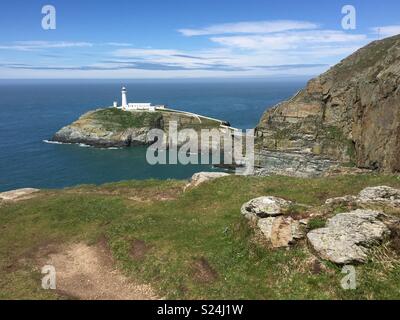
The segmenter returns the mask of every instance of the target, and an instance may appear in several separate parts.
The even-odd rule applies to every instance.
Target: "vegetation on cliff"
[[[105,109],[101,109],[89,114],[86,118],[97,122],[107,130],[114,131],[118,131],[125,130],[131,128],[140,128],[145,127],[158,128],[160,127],[163,116],[161,112],[140,112],[134,113],[130,112],[126,112],[122,110],[114,108],[109,108]]]

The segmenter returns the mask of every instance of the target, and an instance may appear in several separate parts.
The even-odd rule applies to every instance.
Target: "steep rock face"
[[[260,149],[258,161],[260,166],[268,168],[272,154],[291,154],[313,164],[315,168],[310,175],[315,175],[338,163],[351,163],[361,168],[376,169],[387,172],[400,172],[400,35],[390,38],[373,42],[347,58],[320,76],[310,81],[306,87],[289,100],[279,104],[266,112],[263,116],[256,130],[257,144]],[[290,157],[284,157],[288,163],[285,167],[296,167],[297,159],[293,164]]]

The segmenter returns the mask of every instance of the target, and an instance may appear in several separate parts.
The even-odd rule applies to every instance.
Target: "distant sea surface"
[[[169,107],[192,112],[228,121],[235,127],[245,129],[255,127],[264,111],[275,104],[290,97],[305,85],[306,80],[280,80],[275,82],[259,80],[223,81],[120,81],[114,80],[94,81],[74,80],[36,81],[16,80],[10,81],[0,80],[0,191],[26,187],[47,188],[59,188],[81,184],[98,184],[123,180],[138,179],[186,179],[196,172],[214,170],[210,165],[164,165],[150,166],[145,160],[146,148],[110,149],[98,149],[75,145],[63,145],[43,143],[62,127],[74,121],[85,112],[101,107],[111,106],[113,101],[120,100],[120,90],[123,84],[128,88],[128,100],[132,102],[150,102],[154,104],[167,104]]]

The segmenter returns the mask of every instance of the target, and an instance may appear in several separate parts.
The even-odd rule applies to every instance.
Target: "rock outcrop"
[[[387,210],[393,213],[400,213],[400,190],[391,187],[385,186],[379,186],[375,187],[370,187],[366,188],[360,192],[357,196],[347,196],[329,199],[325,201],[325,206],[329,208],[345,207],[359,208],[370,209],[374,209]]]
[[[271,196],[267,196],[265,197],[261,197],[253,199],[242,206],[241,212],[247,219],[252,220],[262,218],[274,217],[282,215],[288,210],[292,203],[289,201],[279,198]]]
[[[153,129],[158,129],[163,130],[164,134],[163,138],[166,145],[170,145],[172,140],[169,140],[169,125],[176,122],[177,130],[192,129],[192,131],[176,137],[176,144],[179,146],[184,144],[190,139],[191,135],[196,137],[200,135],[201,129],[216,129],[222,131],[228,128],[221,128],[221,124],[229,127],[229,123],[193,115],[187,113],[170,111],[161,111],[152,112],[140,111],[134,112],[124,111],[114,108],[107,108],[88,112],[82,116],[75,122],[61,129],[53,136],[52,141],[67,143],[80,143],[96,147],[128,147],[142,145],[147,146],[154,143],[154,139],[150,139],[148,133]]]
[[[306,225],[299,220],[295,220],[291,217],[277,216],[279,217],[274,217],[259,219],[257,225],[260,230],[264,236],[271,244],[273,248],[278,248],[287,247],[291,245],[304,238]]]
[[[185,191],[189,189],[194,188],[206,182],[225,177],[229,176],[229,174],[228,173],[218,172],[198,172],[200,173],[195,173],[192,177],[190,181],[185,187]]]
[[[390,231],[387,225],[383,222],[386,217],[384,213],[378,211],[362,210],[357,210],[352,212],[344,213],[339,214],[328,220],[327,224],[325,228],[317,229],[312,231],[307,234],[307,238],[312,248],[320,258],[339,264],[365,263],[367,261],[370,248],[383,242],[390,235]]]
[[[375,41],[356,52],[325,73],[309,82],[307,86],[292,98],[270,109],[265,113],[256,129],[257,145],[260,151],[256,158],[256,164],[260,167],[259,174],[269,174],[273,173],[306,176],[316,176],[339,164],[354,165],[358,167],[386,172],[400,172],[400,35],[379,41]]]
[[[22,189],[18,189],[0,193],[0,201],[10,202],[14,202],[31,199],[31,198],[35,197],[38,192],[40,191],[39,189],[31,188],[24,188]]]
[[[242,215],[248,219],[261,233],[267,242],[274,248],[278,248],[287,247],[295,243],[299,240],[304,238],[307,225],[307,221],[301,220],[296,220],[289,216],[285,216],[292,205],[292,202],[279,198],[271,196],[266,197],[260,197],[252,200],[244,204],[241,209]]]

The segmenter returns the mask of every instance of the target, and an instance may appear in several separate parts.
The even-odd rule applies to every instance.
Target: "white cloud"
[[[372,28],[372,31],[376,34],[378,34],[384,37],[388,37],[400,34],[400,25],[392,25],[388,26],[385,26]]]
[[[323,30],[317,30],[315,31],[287,32],[268,35],[233,36],[223,37],[212,37],[210,40],[219,44],[230,47],[234,47],[244,49],[261,50],[259,49],[282,50],[294,49],[312,44],[337,43],[351,43],[364,41],[367,39],[367,35],[357,34],[349,34],[341,31]]]
[[[296,21],[283,21],[266,21],[244,22],[214,25],[200,29],[181,29],[181,33],[186,36],[207,35],[212,46],[197,50],[166,48],[154,48],[150,47],[138,48],[129,43],[113,42],[105,42],[29,41],[14,42],[6,45],[0,45],[0,49],[19,50],[23,51],[48,50],[47,54],[55,54],[53,48],[77,48],[64,54],[62,50],[56,51],[57,55],[47,59],[43,53],[33,65],[31,59],[20,58],[16,61],[0,65],[2,77],[13,75],[22,77],[26,74],[33,74],[38,77],[44,76],[49,77],[92,77],[125,78],[191,77],[262,76],[285,74],[315,75],[325,71],[328,65],[332,65],[368,42],[368,35],[350,33],[339,30],[329,30],[320,28],[316,23]],[[88,55],[82,55],[82,47],[97,47]],[[383,32],[394,32],[396,26],[384,27]]]
[[[245,33],[256,34],[261,34],[279,32],[293,30],[301,30],[314,29],[318,28],[318,25],[314,23],[302,21],[280,20],[275,21],[266,21],[244,22],[231,23],[219,24],[212,25],[204,28],[196,29],[183,29],[177,30],[181,33],[186,36],[216,35],[229,34],[241,34]]]
[[[122,47],[130,47],[133,45],[129,43],[113,42],[105,42],[107,43],[103,43],[103,45],[107,46]]]
[[[0,49],[9,50],[24,51],[28,51],[42,49],[60,48],[83,47],[92,47],[93,45],[92,43],[84,42],[79,42],[57,41],[52,41],[54,42],[46,41],[18,41],[8,45],[0,45]]]

